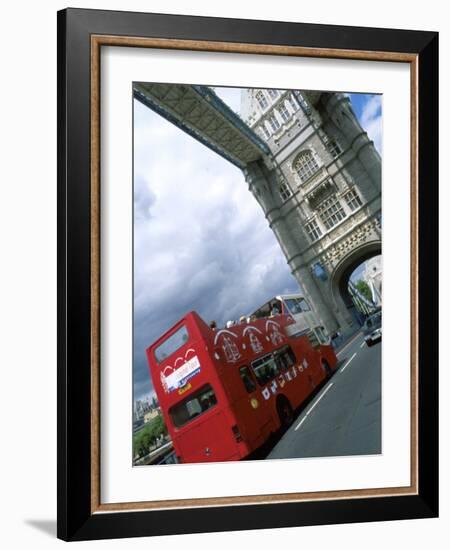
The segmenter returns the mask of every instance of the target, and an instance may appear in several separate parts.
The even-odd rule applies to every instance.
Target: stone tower
[[[267,89],[247,89],[242,91],[241,104],[241,115],[248,125],[266,141],[273,156],[270,166],[260,162],[249,164],[245,172],[250,191],[255,196],[279,242],[292,273],[317,312],[328,332],[352,330],[355,324],[353,306],[347,288],[349,278],[354,269],[364,261],[381,253],[381,158],[353,111],[350,100],[345,94]]]

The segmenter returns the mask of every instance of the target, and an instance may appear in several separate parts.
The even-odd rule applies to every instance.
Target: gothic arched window
[[[263,122],[260,127],[260,130],[264,138],[264,139],[268,140],[270,137],[270,133],[267,128],[264,122]]]
[[[292,192],[290,188],[286,182],[282,181],[279,185],[279,192],[283,202],[287,200],[292,196]]]
[[[262,91],[258,91],[255,96],[262,110],[265,110],[268,106],[268,101],[265,95]]]
[[[303,182],[310,178],[319,168],[311,150],[305,150],[299,154],[294,164],[294,169],[298,174],[302,182]]]
[[[268,117],[268,121],[271,128],[273,132],[276,132],[281,126],[281,125],[277,117],[276,116],[275,111]]]
[[[291,115],[284,102],[283,101],[278,105],[279,112],[283,121],[286,122],[290,119]]]

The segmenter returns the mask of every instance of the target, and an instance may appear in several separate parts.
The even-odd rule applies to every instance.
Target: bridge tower
[[[241,117],[267,144],[271,152],[271,161],[248,163],[244,171],[250,190],[262,208],[286,258],[292,273],[313,305],[329,333],[337,329],[347,333],[355,327],[354,306],[348,291],[348,280],[355,268],[367,259],[381,254],[381,157],[353,112],[350,100],[345,94],[261,89],[244,89],[241,98]]]

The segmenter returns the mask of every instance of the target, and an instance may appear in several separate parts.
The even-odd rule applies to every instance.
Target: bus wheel
[[[324,359],[322,359],[322,365],[323,367],[327,378],[329,378],[332,376],[333,372],[330,366],[326,360]]]
[[[282,429],[284,431],[292,424],[294,419],[294,415],[292,407],[288,399],[284,397],[280,397],[277,404],[277,409]]]

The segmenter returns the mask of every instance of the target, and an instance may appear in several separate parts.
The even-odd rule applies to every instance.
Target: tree
[[[160,436],[168,434],[167,428],[161,414],[159,415],[146,424],[144,426],[141,430],[134,435],[133,440],[133,455],[141,457],[148,454],[151,446],[155,444]]]
[[[372,294],[371,290],[367,282],[362,279],[359,279],[354,285],[358,290],[365,298],[371,302],[373,301]]]

